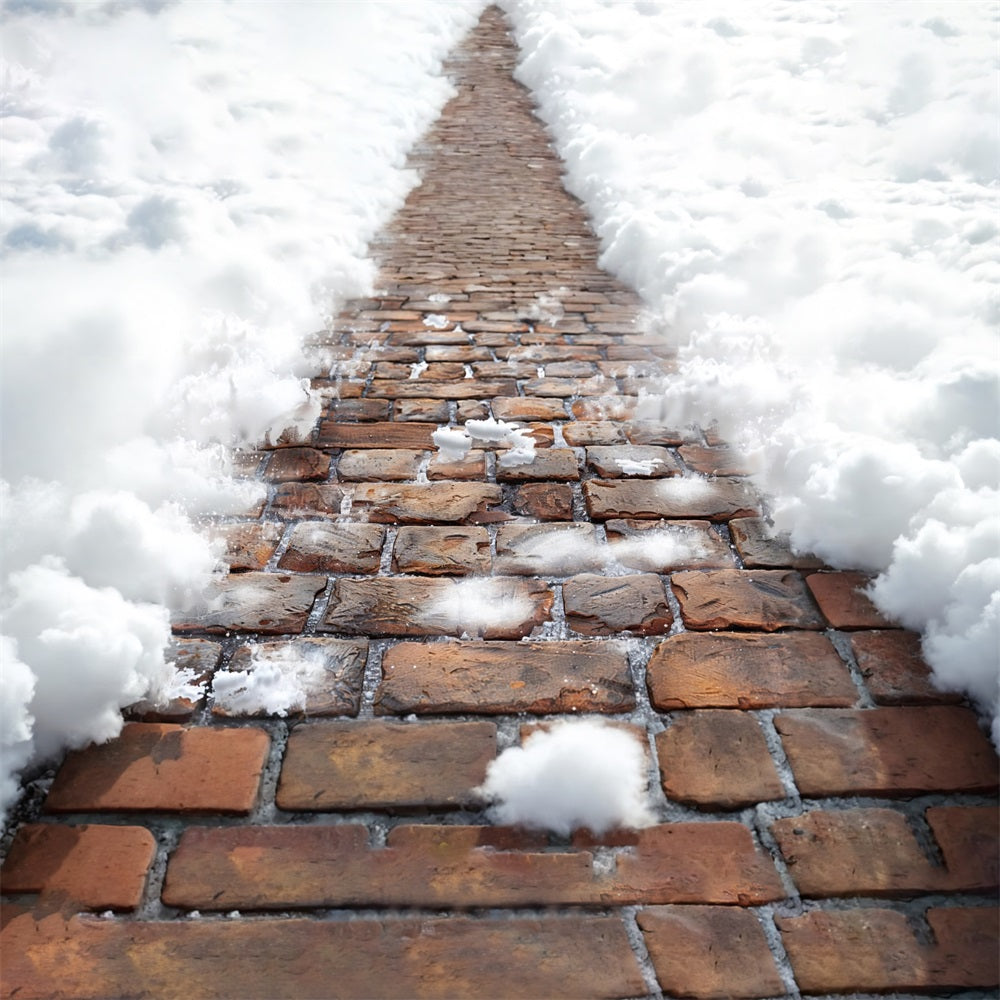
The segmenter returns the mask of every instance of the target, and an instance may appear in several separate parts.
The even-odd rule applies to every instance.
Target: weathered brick
[[[752,913],[731,907],[667,905],[644,908],[638,913],[637,920],[662,988],[667,995],[700,998],[760,998],[784,995],[785,988],[759,922]]]
[[[489,572],[491,563],[489,535],[484,527],[444,527],[404,526],[399,528],[393,547],[393,568],[395,572],[431,575],[455,575],[484,574]]]
[[[531,462],[521,465],[505,465],[502,451],[498,459],[496,474],[498,481],[515,482],[530,480],[578,480],[580,476],[576,455],[572,450],[561,448],[549,448],[536,451]]]
[[[376,482],[410,480],[415,478],[425,454],[421,451],[402,449],[381,448],[364,450],[350,449],[343,452],[338,462],[337,473],[339,479],[345,481],[372,481]]]
[[[783,798],[785,793],[762,731],[754,717],[739,711],[700,710],[677,716],[669,728],[657,734],[656,743],[662,787],[668,798],[707,809],[734,809],[758,802]]]
[[[518,487],[512,493],[511,505],[514,513],[548,521],[566,521],[573,517],[573,495],[571,486],[559,483],[529,483]]]
[[[787,535],[772,535],[765,520],[760,517],[748,517],[730,519],[729,526],[732,539],[746,568],[779,568],[814,569],[823,566],[822,560],[809,555],[795,555],[790,549]]]
[[[578,420],[566,424],[563,429],[563,435],[566,442],[571,446],[605,446],[619,444],[625,442],[625,431],[623,425],[616,421],[582,421]]]
[[[376,714],[432,714],[474,712],[481,714],[578,712],[630,712],[635,703],[625,648],[620,642],[581,641],[509,642],[457,642],[432,644],[402,643],[388,650],[383,659],[383,679],[375,699]]]
[[[249,672],[251,679],[258,670],[269,676],[274,672],[291,677],[289,685],[302,693],[300,699],[294,703],[271,707],[260,707],[255,698],[248,704],[241,689],[220,691],[220,681],[225,680],[226,670],[216,675],[214,714],[221,717],[257,717],[270,715],[301,714],[308,716],[337,715],[355,715],[359,712],[364,671],[368,653],[367,643],[309,636],[283,642],[252,643],[241,646],[235,651],[227,671]]]
[[[427,478],[431,480],[470,480],[481,481],[486,478],[486,456],[484,451],[472,448],[466,455],[457,460],[446,460],[439,454],[432,456],[427,469]]]
[[[755,848],[747,828],[735,823],[695,824],[665,824],[614,838],[627,842],[612,870],[595,868],[593,855],[584,844],[560,851],[545,851],[543,842],[526,833],[501,828],[424,825],[394,826],[383,849],[369,847],[367,829],[362,825],[188,828],[169,862],[162,898],[170,906],[211,910],[382,905],[436,907],[471,907],[660,902],[704,902],[751,906],[780,897],[781,889],[772,864]]]
[[[258,729],[215,729],[158,724],[135,723],[126,725],[117,739],[68,754],[57,774],[44,806],[49,813],[83,812],[154,812],[247,814],[253,808],[269,746],[269,735]]]
[[[590,397],[577,400],[571,404],[571,412],[573,417],[578,420],[595,421],[629,421],[635,416],[638,399],[634,396],[625,396],[616,394]]]
[[[165,659],[188,676],[187,684],[197,690],[199,696],[194,699],[182,696],[175,697],[165,703],[144,699],[133,704],[127,711],[127,716],[134,721],[153,722],[187,722],[202,702],[209,680],[221,657],[222,645],[211,640],[174,638],[165,651]]]
[[[931,908],[926,915],[932,934],[918,936],[903,913],[884,909],[864,908],[832,911],[816,910],[799,917],[780,917],[776,920],[800,989],[809,993],[835,993],[905,991],[933,992],[974,988],[990,989],[1000,984],[1000,936],[998,930],[1000,912],[995,908],[954,908]]]
[[[491,357],[489,349],[485,347],[466,345],[433,345],[426,348],[425,357],[428,362],[435,362],[456,361],[466,363],[489,361]]]
[[[272,573],[250,572],[228,576],[212,583],[204,600],[208,604],[196,611],[182,613],[174,624],[175,632],[199,631],[214,634],[246,631],[272,635],[301,632],[317,595],[326,587],[326,577]]]
[[[432,423],[436,426],[449,421],[449,405],[447,400],[438,400],[422,398],[396,399],[393,404],[393,418],[397,421],[411,421]]]
[[[29,824],[20,828],[12,843],[0,876],[4,893],[40,894],[45,903],[56,902],[63,910],[75,907],[92,910],[131,910],[139,906],[156,849],[155,840],[145,827],[130,826]]]
[[[883,616],[861,590],[870,583],[870,577],[858,572],[822,572],[810,574],[805,578],[808,586],[824,615],[833,627],[843,629],[892,627],[893,623]]]
[[[728,447],[707,447],[699,444],[690,443],[680,446],[679,454],[687,467],[696,473],[712,476],[741,476],[748,475],[753,471],[745,457]]]
[[[409,485],[363,484],[353,488],[353,510],[365,515],[372,521],[386,523],[407,523],[424,524],[473,522],[486,519],[489,514],[488,508],[502,502],[502,489],[495,484],[445,481]]]
[[[684,443],[688,439],[685,431],[664,424],[654,420],[645,419],[629,421],[625,426],[626,439],[633,445],[678,446]]]
[[[338,422],[334,419],[320,421],[316,443],[322,448],[385,448],[428,449],[433,448],[432,435],[435,428],[425,424],[409,422],[377,422],[353,424]]]
[[[578,633],[595,636],[627,631],[639,635],[663,634],[669,631],[673,618],[666,598],[663,584],[658,576],[647,574],[614,577],[592,574],[584,574],[568,578],[563,585],[563,598],[567,625]]]
[[[38,921],[29,913],[16,914],[5,924],[2,941],[5,958],[4,985],[11,995],[68,1000],[104,1000],[109,996],[182,999],[191,995],[193,982],[200,997],[270,1000],[276,996],[430,998],[458,996],[577,998],[581,996],[628,997],[641,995],[646,988],[620,918],[589,916],[530,918],[398,918],[340,921],[275,918],[250,921],[187,921],[125,922],[53,915]]]
[[[365,399],[335,399],[330,402],[329,413],[332,423],[347,423],[373,421],[386,421],[390,414],[390,401],[364,398]],[[364,368],[368,367],[366,362]]]
[[[496,728],[492,723],[476,722],[400,724],[389,721],[363,721],[351,723],[314,723],[293,728],[281,772],[276,801],[280,808],[292,811],[355,809],[393,809],[457,807],[477,802],[473,790],[484,781],[487,766],[496,755]]]
[[[997,758],[991,744],[978,727],[976,715],[968,709],[950,706],[928,706],[851,711],[808,709],[783,712],[774,719],[801,793],[808,796],[849,795],[881,795],[904,796],[938,791],[961,792],[993,792],[998,786]]]
[[[646,670],[652,704],[661,711],[689,708],[724,708],[757,709],[775,707],[849,707],[855,703],[858,696],[847,669],[826,637],[810,632],[789,632],[768,635],[727,633],[704,634],[684,633],[668,638],[657,646]]]
[[[532,421],[563,420],[567,417],[565,406],[561,400],[545,399],[538,399],[527,397],[497,397],[491,402],[494,418],[499,420]]]
[[[604,546],[597,546],[595,526],[582,522],[565,522],[534,525],[516,524],[502,525],[497,531],[495,569],[499,573],[524,575],[563,576],[584,570],[598,568],[606,561]]]
[[[935,686],[930,669],[922,657],[919,636],[914,633],[902,630],[854,632],[850,637],[850,644],[859,669],[873,698],[878,704],[889,705],[922,704],[961,701],[961,694],[940,690]]]
[[[395,399],[402,398],[425,398],[451,400],[468,399],[477,400],[490,397],[517,396],[517,383],[512,379],[479,380],[473,379],[462,379],[450,382],[437,382],[382,380],[374,381],[368,391],[370,397]]]
[[[611,558],[623,566],[642,571],[663,573],[680,568],[694,568],[734,567],[734,559],[724,540],[712,530],[711,522],[695,520],[666,521],[662,520],[612,519],[604,522]]]
[[[231,570],[262,570],[274,553],[282,535],[283,525],[271,522],[262,522],[254,521],[212,526],[209,533],[213,539],[222,539],[226,547],[226,562]]]
[[[994,807],[945,807],[927,811],[944,859],[944,866],[933,863],[921,848],[904,814],[890,809],[871,808],[813,812],[776,821],[771,828],[801,895],[812,897],[858,896],[875,897],[970,891],[995,892],[998,882],[998,812]]]
[[[309,481],[324,480],[329,476],[330,462],[329,454],[312,448],[295,447],[278,449],[272,453],[265,471],[265,478],[272,482],[293,481]]]
[[[327,631],[355,635],[404,636],[480,635],[486,638],[518,638],[527,635],[550,616],[553,593],[540,581],[503,577],[462,580],[391,577],[366,580],[340,579],[336,581],[327,613],[320,627]]]
[[[678,474],[680,469],[675,459],[666,448],[654,446],[617,445],[619,446],[591,446],[586,449],[587,464],[600,476],[607,478],[617,478],[631,476],[638,476],[655,478]]]
[[[820,629],[825,623],[816,609],[800,575],[794,571],[721,569],[700,571],[686,571],[673,574],[671,581],[673,590],[679,601],[684,622],[688,629],[709,630],[740,628],[773,631],[783,628]]]
[[[329,484],[284,483],[277,487],[271,502],[272,508],[278,516],[286,518],[313,518],[324,515],[337,516],[340,512],[344,501],[345,491],[341,486]]]
[[[724,521],[730,518],[756,513],[757,501],[747,487],[741,481],[728,479],[710,480],[676,476],[657,480],[590,480],[582,485],[589,515],[598,521],[613,518],[707,518],[714,521]]]
[[[310,573],[375,573],[379,570],[381,549],[385,536],[385,528],[378,525],[327,521],[301,521],[293,526],[287,547],[278,564],[281,569]]]

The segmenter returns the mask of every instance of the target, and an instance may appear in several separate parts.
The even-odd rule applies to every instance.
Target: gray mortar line
[[[256,806],[247,818],[247,823],[254,826],[261,825],[265,826],[270,825],[275,821],[276,815],[275,794],[289,735],[289,726],[287,722],[280,720],[270,721],[259,727],[265,730],[271,739],[268,755],[261,778]]]
[[[643,933],[638,925],[637,917],[640,907],[636,906],[625,906],[620,910],[628,941],[641,973],[647,989],[646,997],[660,1000],[664,995],[661,990],[653,963],[648,951]]]
[[[374,701],[377,690],[382,680],[382,663],[385,651],[393,645],[391,640],[383,638],[370,638],[368,644],[368,655],[363,676],[361,700],[356,719],[374,719]]]
[[[762,731],[771,757],[780,779],[787,798],[791,800],[801,807],[801,795],[794,778],[793,770],[788,760],[779,734],[774,723],[774,717],[781,710],[772,708],[758,710],[748,713],[755,716]]]
[[[775,921],[775,911],[773,905],[765,905],[753,911],[760,925],[763,932],[780,977],[785,987],[785,996],[797,999],[801,996],[790,960],[785,949],[782,937]]]
[[[315,600],[306,621],[301,634],[303,637],[315,635],[327,613],[333,593],[335,578],[328,576],[323,590]]]
[[[393,553],[396,539],[398,535],[399,525],[395,524],[390,524],[386,526],[385,536],[383,540],[378,571],[377,576],[393,576],[392,563]]]
[[[856,707],[863,708],[876,708],[876,703],[867,686],[850,646],[850,640],[848,635],[840,631],[830,628],[824,633],[831,643],[846,666],[852,681],[857,689],[859,698]]]

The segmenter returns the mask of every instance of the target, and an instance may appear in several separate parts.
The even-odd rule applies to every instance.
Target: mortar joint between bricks
[[[662,1000],[664,995],[660,987],[656,972],[641,929],[638,924],[637,917],[641,907],[635,906],[622,907],[621,914],[628,942],[635,958],[647,990],[644,1000]]]
[[[825,634],[846,666],[858,693],[857,708],[876,708],[876,703],[868,688],[856,659],[851,648],[849,635],[832,628],[826,630]]]
[[[269,750],[261,778],[257,804],[247,820],[252,825],[269,825],[275,821],[276,815],[275,795],[289,736],[289,724],[282,720],[270,721],[259,727],[266,731],[270,738]]]
[[[303,637],[317,634],[328,610],[336,581],[334,577],[328,576],[323,590],[314,602],[301,633]]]
[[[382,680],[382,663],[385,651],[392,645],[392,640],[386,639],[370,639],[368,646],[368,652],[362,684],[362,689],[358,715],[358,719],[374,719],[374,701],[377,690]]]
[[[794,975],[794,971],[786,951],[782,937],[775,920],[775,907],[771,905],[765,905],[753,911],[759,923],[781,979],[786,991],[785,995],[793,1000],[799,1000],[801,993]]]
[[[774,722],[775,715],[780,711],[776,709],[762,709],[749,713],[755,716],[763,733],[767,747],[780,779],[787,798],[801,807],[801,795],[795,781],[793,771],[786,754],[781,739]]]

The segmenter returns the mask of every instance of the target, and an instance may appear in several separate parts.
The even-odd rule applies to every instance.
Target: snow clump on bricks
[[[563,836],[584,827],[598,835],[617,827],[640,828],[652,825],[656,820],[647,800],[647,762],[642,743],[630,732],[597,719],[563,720],[531,734],[520,747],[507,748],[490,764],[485,781],[475,790],[482,798],[493,803],[489,811],[494,822],[546,829]]]
[[[499,458],[500,465],[505,468],[530,464],[535,460],[535,443],[528,431],[513,424],[489,418],[488,419],[467,421],[464,428],[439,427],[432,435],[433,442],[445,460],[458,461],[465,457],[474,440],[499,443],[509,447]]]

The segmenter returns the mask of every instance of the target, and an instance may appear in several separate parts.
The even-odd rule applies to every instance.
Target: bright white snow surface
[[[321,328],[343,299],[369,291],[373,273],[366,246],[417,181],[404,157],[452,93],[440,62],[477,18],[483,3],[218,2],[9,0],[2,8],[2,369],[3,630],[0,699],[0,816],[17,792],[17,772],[31,760],[119,732],[122,707],[140,698],[169,697],[183,681],[164,659],[170,607],[190,600],[216,566],[216,554],[190,523],[191,515],[246,509],[254,490],[229,479],[228,448],[312,424],[318,411],[303,377],[317,370],[303,358],[302,339]]]
[[[998,9],[993,3],[844,2],[686,3],[504,0],[522,49],[518,75],[535,93],[568,166],[568,187],[586,203],[603,244],[602,264],[642,292],[652,326],[677,342],[681,376],[645,404],[648,412],[681,423],[718,421],[726,436],[760,462],[762,484],[773,497],[773,519],[800,550],[816,552],[834,565],[876,571],[876,605],[924,635],[924,652],[942,685],[967,691],[994,720],[994,740],[1000,745],[998,692],[1000,633],[1000,396],[998,194]]]

